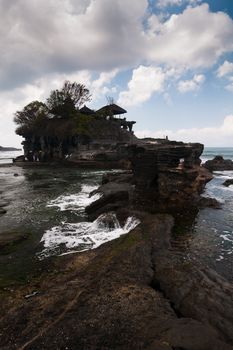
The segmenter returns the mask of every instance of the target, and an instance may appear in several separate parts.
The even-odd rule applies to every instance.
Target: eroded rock
[[[233,170],[233,161],[229,159],[224,159],[222,156],[218,155],[213,160],[209,160],[204,163],[203,166],[209,170],[212,171],[218,171]]]
[[[222,184],[227,187],[228,187],[232,185],[233,185],[233,179],[228,179]]]

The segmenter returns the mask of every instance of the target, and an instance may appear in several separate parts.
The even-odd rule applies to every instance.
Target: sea
[[[5,288],[12,284],[24,282],[36,273],[50,259],[95,248],[130,231],[140,223],[137,217],[129,217],[122,226],[113,212],[110,218],[103,215],[93,222],[88,221],[85,212],[85,207],[93,201],[99,198],[99,194],[90,197],[90,193],[98,187],[105,171],[99,170],[86,170],[69,167],[51,167],[42,165],[33,167],[19,167],[12,163],[12,158],[22,154],[21,150],[13,152],[0,152],[0,204],[4,203],[7,212],[0,217],[0,247],[1,245],[1,236],[13,234],[24,234],[28,237],[20,243],[0,250],[0,288]],[[226,279],[233,281],[233,186],[227,187],[222,185],[226,179],[233,178],[233,171],[214,172],[214,179],[207,184],[203,196],[216,198],[221,204],[220,209],[206,208],[200,210],[194,216],[190,215],[189,220],[184,220],[175,231],[173,240],[177,249],[184,251],[188,259],[196,260],[211,267]],[[204,149],[202,157],[203,162],[217,155],[221,155],[227,159],[233,159],[233,148],[212,148]],[[112,168],[112,172],[119,171]]]

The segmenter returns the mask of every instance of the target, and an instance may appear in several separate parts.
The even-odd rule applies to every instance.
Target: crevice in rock
[[[184,317],[180,311],[176,308],[174,303],[167,297],[165,292],[164,291],[161,287],[160,281],[156,278],[154,276],[149,286],[153,289],[157,291],[162,294],[162,295],[168,302],[171,308],[174,312],[178,319]]]
[[[174,312],[177,318],[181,318],[185,316],[176,308],[174,303],[168,298],[164,290],[162,289],[161,284],[159,280],[156,276],[156,268],[154,263],[152,262],[151,268],[153,272],[153,276],[149,285],[151,288],[159,292],[168,302],[171,308]]]

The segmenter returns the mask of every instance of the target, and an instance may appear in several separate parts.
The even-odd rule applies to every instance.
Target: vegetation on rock
[[[69,135],[71,135],[75,132],[87,133],[88,118],[83,116],[79,111],[79,107],[88,101],[90,101],[91,96],[88,89],[83,84],[73,83],[66,80],[61,90],[53,90],[45,103],[38,101],[34,101],[25,106],[22,110],[16,112],[14,120],[17,125],[16,133],[22,136],[52,134],[61,134],[60,129],[62,123],[62,133],[67,134],[67,128],[69,131]],[[59,119],[65,120],[65,123],[55,122]]]

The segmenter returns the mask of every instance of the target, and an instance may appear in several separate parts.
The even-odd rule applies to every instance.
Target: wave
[[[74,211],[78,213],[84,213],[86,207],[101,197],[101,195],[97,193],[90,197],[90,193],[98,188],[98,186],[90,185],[84,184],[86,185],[82,185],[81,191],[77,193],[73,194],[66,195],[62,195],[55,199],[50,201],[47,205],[47,207],[57,207],[62,211],[71,210],[69,211]]]
[[[233,160],[233,147],[205,147],[202,155],[201,156],[202,163],[208,160],[212,160],[215,156],[219,155],[223,156],[224,159],[229,159]]]
[[[134,229],[140,222],[136,217],[128,217],[123,227],[120,224],[114,212],[100,215],[94,222],[68,223],[63,222],[61,226],[56,226],[51,229],[46,231],[41,240],[44,246],[44,250],[37,255],[40,260],[53,255],[62,255],[94,249],[106,242],[117,238],[122,235],[127,233]]]

